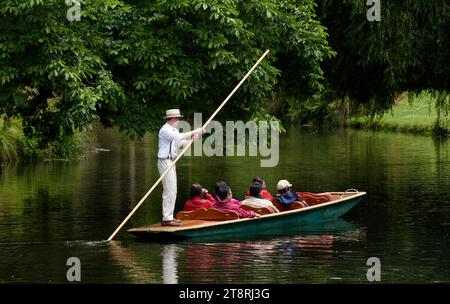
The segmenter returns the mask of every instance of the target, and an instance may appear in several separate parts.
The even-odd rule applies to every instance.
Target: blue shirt
[[[281,204],[286,207],[290,206],[293,202],[301,200],[295,192],[289,191],[282,195],[278,194],[276,197],[276,200]]]

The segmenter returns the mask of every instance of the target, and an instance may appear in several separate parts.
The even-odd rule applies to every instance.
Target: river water
[[[0,283],[42,282],[67,283],[66,273],[69,268],[66,264],[68,257],[78,257],[81,262],[81,281],[87,283],[367,283],[367,258],[376,257],[381,261],[381,283],[411,283],[450,282],[450,142],[421,136],[379,132],[350,130],[321,131],[290,129],[280,138],[280,160],[276,168],[261,168],[259,157],[184,157],[177,166],[178,178],[178,211],[188,196],[191,183],[198,182],[212,190],[215,182],[222,179],[228,181],[236,197],[242,198],[253,176],[264,176],[270,191],[274,192],[277,179],[289,179],[297,191],[324,192],[356,188],[369,194],[333,228],[313,235],[300,233],[259,239],[213,243],[179,242],[169,243],[140,243],[126,233],[127,228],[159,222],[161,210],[161,186],[152,194],[112,243],[103,242],[159,177],[156,167],[156,137],[148,135],[141,141],[132,142],[113,130],[99,130],[99,150],[78,161],[58,161],[2,166],[0,176]]]

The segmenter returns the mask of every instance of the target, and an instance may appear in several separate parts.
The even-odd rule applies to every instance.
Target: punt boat
[[[163,226],[159,223],[151,225],[129,229],[128,232],[132,235],[137,237],[141,240],[148,241],[157,241],[187,239],[207,239],[212,240],[225,239],[250,239],[259,235],[267,235],[285,233],[295,230],[298,233],[310,231],[320,231],[321,227],[330,227],[331,224],[340,222],[340,218],[361,201],[366,192],[360,192],[352,189],[344,192],[331,192],[334,199],[330,201],[306,207],[301,206],[297,209],[289,210],[285,210],[278,213],[270,213],[266,214],[263,210],[253,210],[261,214],[261,217],[251,218],[239,218],[236,212],[232,211],[228,212],[224,212],[214,209],[201,209],[189,212],[179,212],[176,217],[182,221],[180,226]]]

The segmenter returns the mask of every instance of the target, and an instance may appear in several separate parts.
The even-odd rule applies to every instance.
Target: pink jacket
[[[223,211],[229,211],[229,210],[237,212],[240,218],[252,218],[256,216],[256,213],[252,211],[248,211],[241,208],[240,209],[241,202],[235,199],[231,199],[230,201],[226,202],[220,201],[218,197],[216,195],[216,199],[212,207],[213,208]]]

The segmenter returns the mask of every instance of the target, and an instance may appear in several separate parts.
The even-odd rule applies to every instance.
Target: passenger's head
[[[285,180],[280,180],[277,184],[277,189],[279,194],[283,194],[287,192],[291,191],[292,184],[289,181]]]
[[[250,186],[249,193],[251,197],[259,198],[262,188],[261,184],[257,182],[255,182]]]
[[[256,176],[258,177],[254,177],[252,181],[252,183],[255,183],[256,182],[260,184],[263,190],[264,189],[266,188],[266,184],[264,179],[260,177]]]
[[[202,195],[203,191],[203,187],[200,184],[196,183],[194,184],[192,184],[191,189],[191,198],[195,198],[194,197]]]
[[[230,198],[231,200],[231,190],[229,186],[223,181],[220,181],[216,183],[215,188],[215,193],[221,201],[228,201]]]

